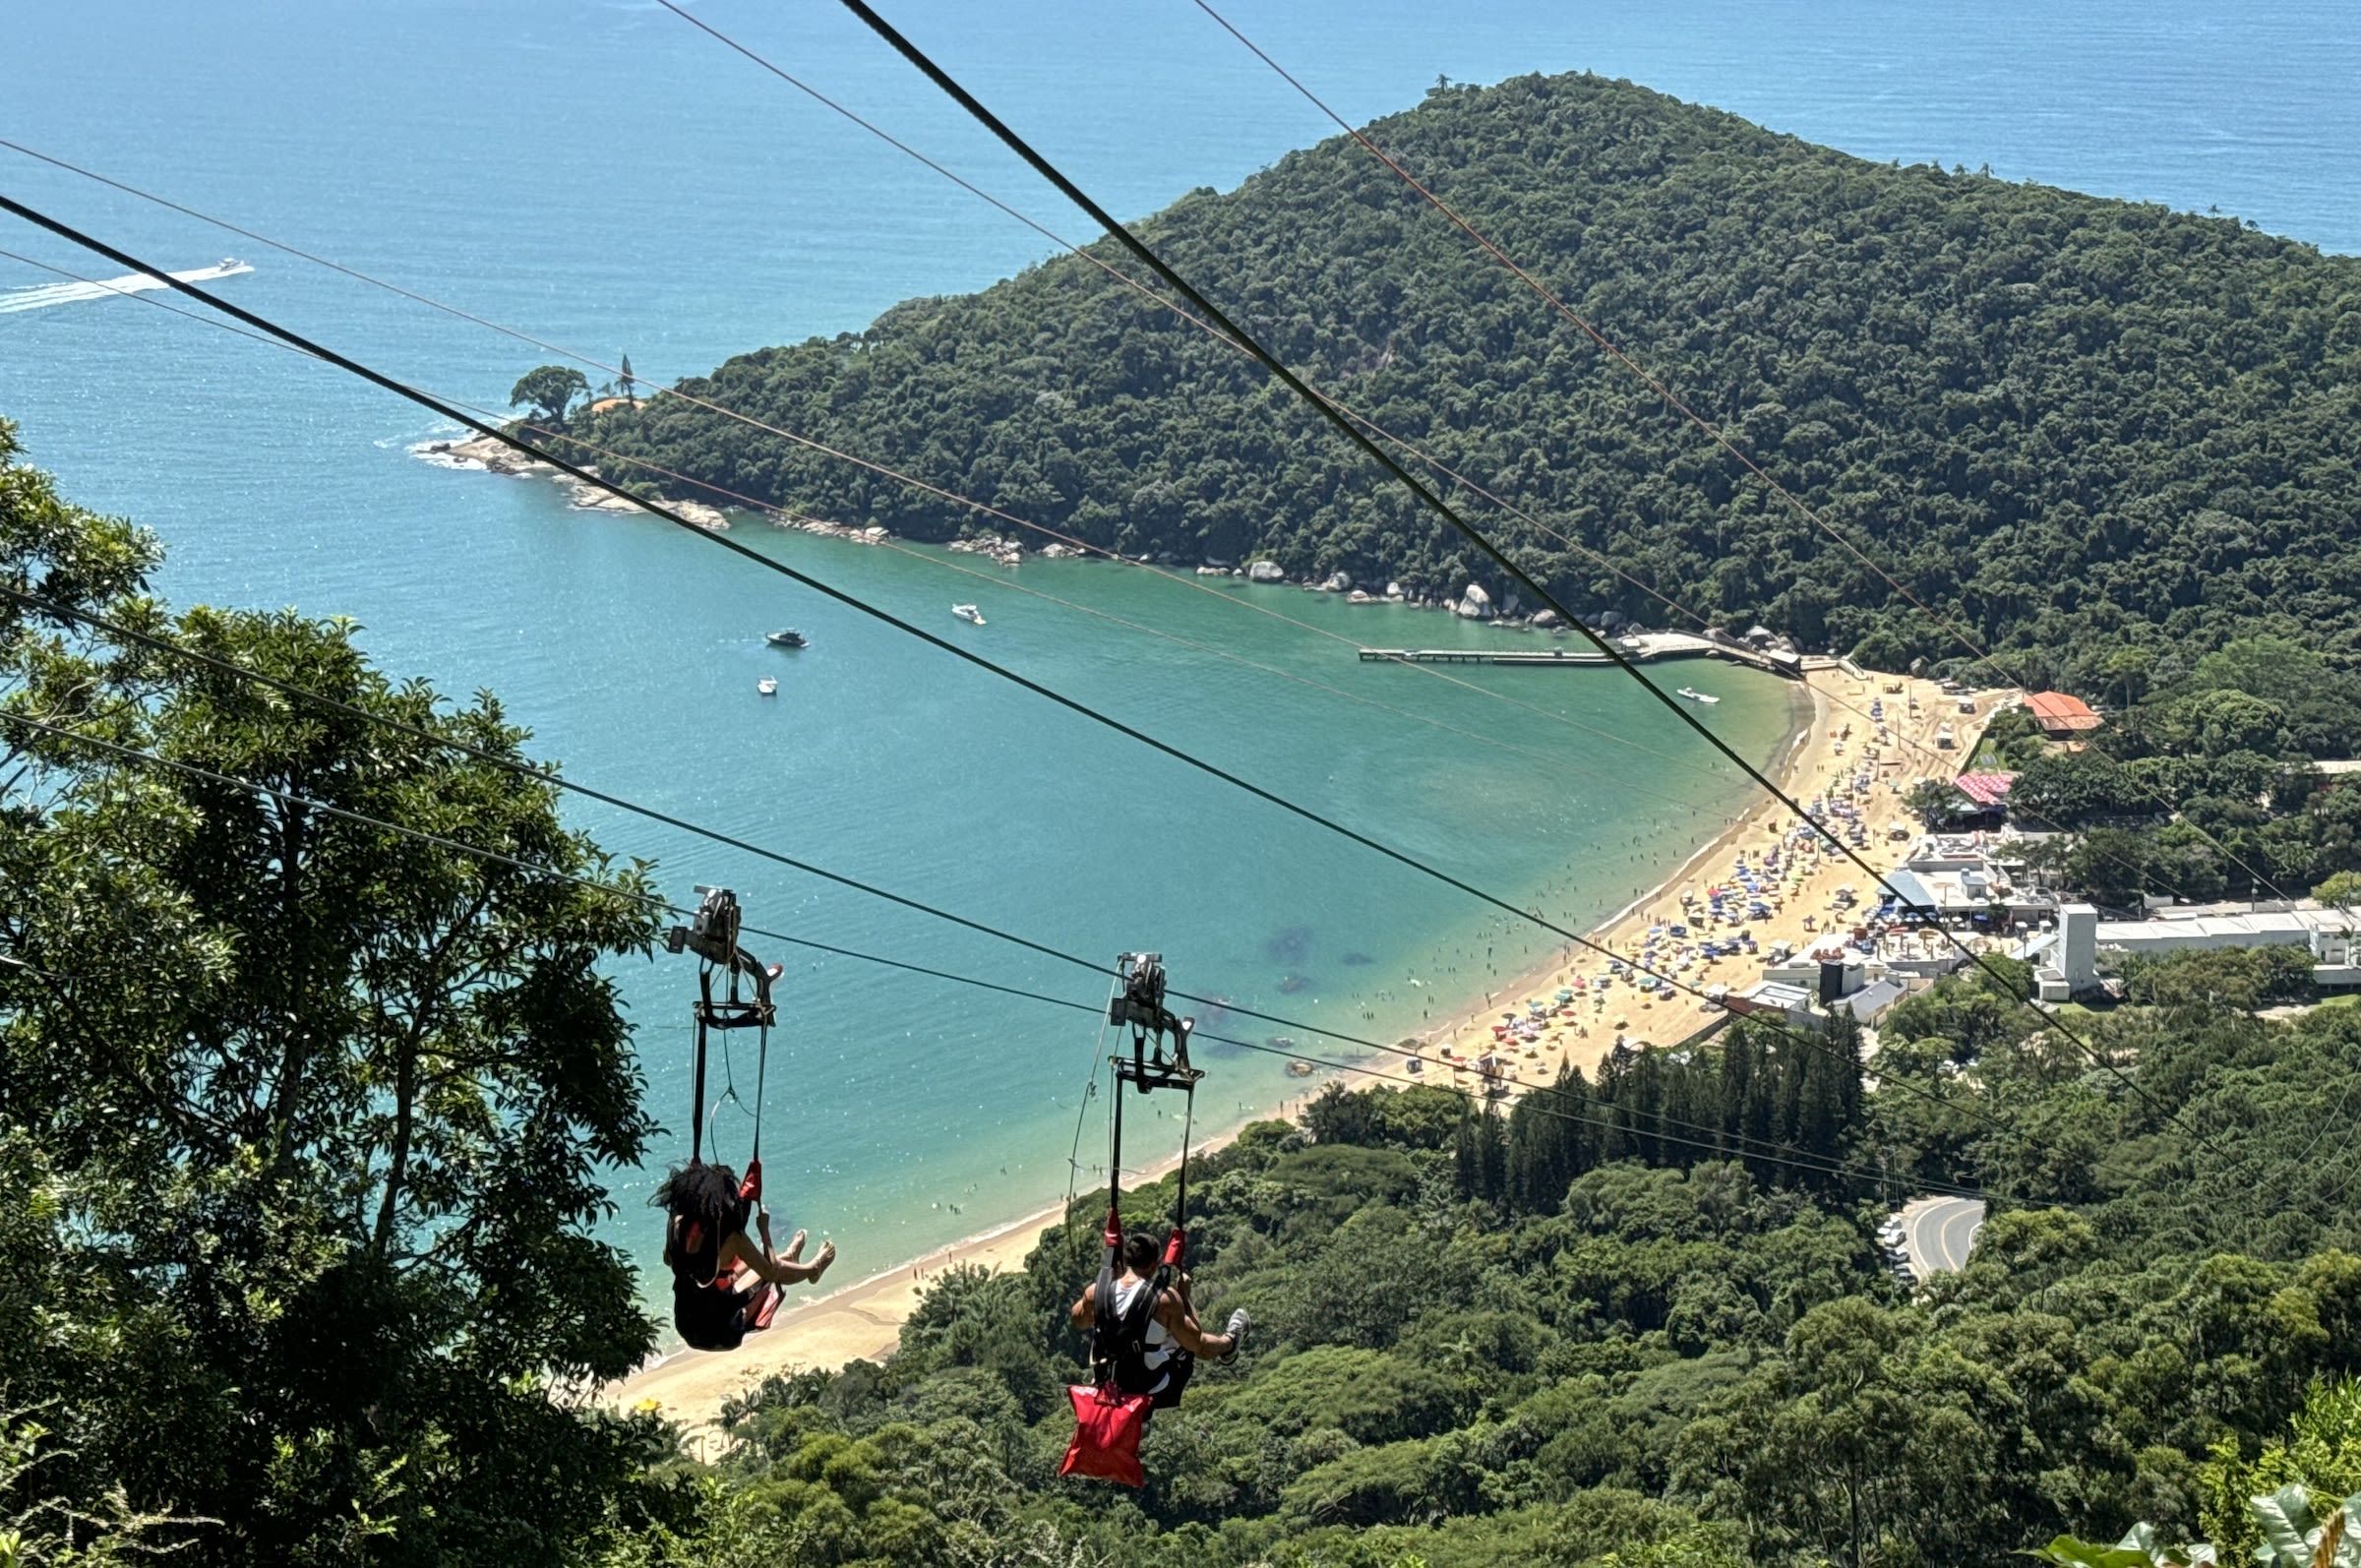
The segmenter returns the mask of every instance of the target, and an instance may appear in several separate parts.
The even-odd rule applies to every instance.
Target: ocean
[[[1471,901],[653,522],[568,510],[548,486],[434,467],[412,449],[452,433],[399,401],[307,362],[0,258],[0,411],[76,500],[155,527],[171,550],[158,586],[174,599],[349,615],[382,664],[459,694],[490,687],[579,780],[1086,955],[1158,947],[1184,988],[1373,1039],[1411,1033],[1547,951]],[[303,4],[238,0],[200,9],[137,2],[30,9],[9,20],[0,135],[104,171],[664,382],[747,348],[857,328],[900,298],[977,288],[1042,258],[1044,243],[650,4]],[[2361,15],[2323,0],[2231,9],[2166,0],[1991,4],[1962,16],[1899,4],[1407,5],[1238,0],[1232,18],[1356,120],[1411,105],[1432,82],[1591,68],[1878,159],[1928,160],[2239,216],[2335,251],[2360,250]],[[1572,926],[1589,924],[1666,873],[1745,800],[1744,789],[1611,672],[1461,671],[1465,685],[1373,665],[1312,632],[1136,571],[1036,560],[1006,579],[955,576],[940,552],[898,553],[741,524],[739,536],[1198,754]],[[757,947],[784,962],[763,1145],[781,1220],[837,1237],[850,1279],[1059,1196],[1096,1032],[1086,1016],[840,958]],[[1119,213],[1143,214],[1201,184],[1224,188],[1330,128],[1189,4],[988,6],[913,0],[890,15]],[[388,371],[485,406],[545,355],[0,150],[0,187],[175,271],[253,263],[214,287]],[[617,853],[653,857],[666,891],[731,884],[757,925],[1090,1003],[1104,993],[1081,972],[609,811],[573,814]],[[698,13],[1072,238],[1086,227],[833,5],[721,0]],[[639,1203],[687,1124],[688,959],[624,972],[654,1108],[670,1127],[643,1172],[618,1173],[614,1236],[646,1257],[655,1234]],[[1417,612],[1227,582],[1225,592],[1371,644],[1505,639]],[[1710,721],[1746,754],[1767,759],[1791,720],[1779,683],[1718,666],[1670,666],[1725,697]],[[1209,1048],[1202,1120],[1217,1127],[1304,1090],[1274,1057]],[[0,248],[100,278],[121,271],[10,222]],[[1074,605],[1147,623],[1284,676],[1113,627]],[[1336,1049],[1320,1036],[1228,1017],[1223,1031]],[[801,654],[766,649],[760,633],[790,624],[813,637]],[[725,1106],[716,1135],[739,1156],[752,1128]],[[953,600],[979,602],[988,627],[950,620]]]

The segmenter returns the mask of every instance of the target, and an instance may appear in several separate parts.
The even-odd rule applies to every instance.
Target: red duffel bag
[[[1136,1488],[1145,1483],[1138,1456],[1138,1447],[1153,1401],[1150,1395],[1123,1395],[1111,1388],[1069,1384],[1069,1393],[1078,1425],[1058,1474],[1102,1479]]]

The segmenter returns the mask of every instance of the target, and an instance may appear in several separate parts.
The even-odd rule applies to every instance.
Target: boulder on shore
[[[1276,563],[1266,560],[1251,562],[1246,569],[1249,580],[1260,582],[1276,582],[1284,580],[1284,573]]]
[[[1549,628],[1561,625],[1561,619],[1554,610],[1543,609],[1532,616],[1530,624],[1537,628]]]
[[[1488,594],[1480,585],[1472,583],[1467,586],[1463,597],[1453,607],[1455,614],[1468,619],[1488,619],[1491,613],[1491,601]]]
[[[1384,597],[1390,600],[1399,600],[1405,598],[1405,591],[1397,579],[1387,583],[1384,592]]]
[[[1353,588],[1353,580],[1348,573],[1338,571],[1326,577],[1321,585],[1324,591],[1333,592],[1347,592]]]
[[[1347,603],[1359,605],[1375,602],[1372,596],[1363,590],[1354,589],[1347,594]]]

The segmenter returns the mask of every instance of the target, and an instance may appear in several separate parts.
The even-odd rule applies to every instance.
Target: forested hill
[[[2338,646],[2361,632],[2356,455],[2361,434],[2361,263],[2207,217],[1935,168],[1875,165],[1622,83],[1570,75],[1435,90],[1420,107],[1375,124],[1375,138],[1927,600],[1988,643],[2047,652],[2027,673],[2096,689],[2095,662],[2125,640],[2181,658],[2259,619]],[[1361,151],[1342,137],[1289,156],[1226,196],[1200,189],[1140,226],[1181,271],[1321,387],[1713,619],[1769,626],[1884,665],[1962,651],[1880,580],[1786,508]],[[1194,560],[1269,556],[1298,575],[1335,571],[1435,596],[1486,578],[1473,556],[1250,363],[1069,255],[974,295],[904,302],[862,332],[738,356],[690,390],[1106,546]],[[923,538],[952,537],[976,521],[942,503],[669,398],[589,418],[589,439],[737,492]],[[1575,604],[1668,624],[1665,610],[1528,524],[1454,493]]]

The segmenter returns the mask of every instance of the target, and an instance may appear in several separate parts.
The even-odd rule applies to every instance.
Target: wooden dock
[[[1671,633],[1647,633],[1635,637],[1614,639],[1623,656],[1637,665],[1670,658],[1705,657],[1745,665],[1789,679],[1800,679],[1804,671],[1797,656],[1761,650],[1734,641]],[[1360,661],[1454,665],[1485,665],[1524,668],[1550,667],[1594,668],[1610,665],[1610,659],[1585,644],[1529,650],[1493,648],[1400,649],[1365,647],[1359,650]]]
[[[1393,662],[1426,664],[1532,666],[1604,666],[1610,662],[1605,655],[1588,649],[1576,650],[1556,649],[1533,651],[1479,649],[1401,649],[1362,648],[1359,655],[1362,662]]]

